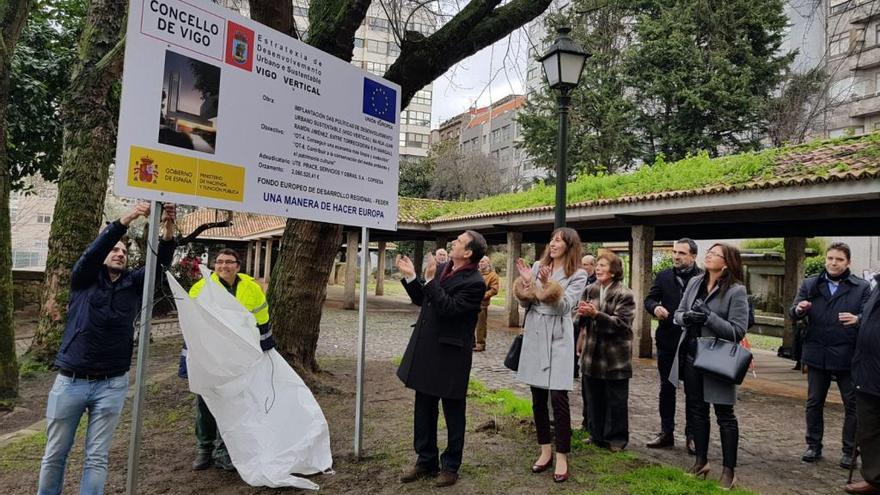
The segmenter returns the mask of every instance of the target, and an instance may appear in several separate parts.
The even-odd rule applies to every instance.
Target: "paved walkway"
[[[799,459],[804,449],[804,403],[807,385],[803,374],[791,370],[792,362],[778,358],[772,352],[756,351],[757,378],[750,376],[741,388],[736,410],[741,431],[737,476],[745,487],[772,494],[823,494],[840,493],[848,472],[838,467],[843,409],[837,396],[826,408],[825,460],[815,465],[803,463]],[[647,449],[643,446],[660,429],[657,409],[659,380],[653,360],[635,359],[634,376],[630,385],[630,448],[644,458],[685,468],[693,462],[683,449],[683,433],[678,433],[679,447],[666,450]],[[368,300],[367,356],[371,360],[391,359],[403,354],[418,309],[403,298],[388,296],[380,297],[370,296]],[[501,365],[508,346],[519,329],[505,327],[506,318],[503,309],[492,307],[490,311],[490,327],[487,352],[474,354],[473,375],[492,388],[507,388],[529,398],[529,388],[515,381],[514,374]],[[320,355],[355,356],[358,312],[341,310],[342,288],[332,286],[328,292],[328,304],[324,313],[318,351]],[[713,477],[720,476],[721,456],[717,427],[713,426],[710,459]],[[582,417],[582,405],[578,384],[571,395],[573,423],[579,423]],[[679,400],[677,415],[679,427],[683,429],[683,394]]]

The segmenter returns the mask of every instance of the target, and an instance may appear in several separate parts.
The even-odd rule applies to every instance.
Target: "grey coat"
[[[515,294],[521,306],[526,308],[522,346],[517,379],[531,386],[553,390],[571,390],[573,386],[575,352],[572,313],[584,291],[588,277],[585,271],[579,269],[569,277],[565,277],[565,271],[561,268],[554,271],[546,288],[549,294],[540,300],[522,290],[522,281],[518,279],[515,288]],[[532,268],[533,280],[540,269],[540,262],[536,262]]]
[[[713,312],[701,329],[700,335],[704,337],[719,337],[727,340],[739,342],[744,338],[748,325],[748,302],[746,288],[740,284],[734,284],[722,295],[717,287],[707,296],[705,304]],[[708,403],[732,405],[736,403],[736,385],[704,374],[703,383],[704,401]],[[674,315],[675,324],[684,328],[683,314],[692,308],[705,274],[692,277],[686,288],[679,306]],[[674,386],[678,387],[679,353],[680,347],[687,333],[682,331],[669,379]]]

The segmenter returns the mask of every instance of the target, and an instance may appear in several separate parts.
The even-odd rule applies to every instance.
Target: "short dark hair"
[[[690,254],[694,255],[698,255],[698,247],[696,243],[693,239],[684,237],[674,242],[674,244],[686,244],[689,246]]]
[[[471,263],[478,263],[486,253],[488,246],[484,237],[478,232],[471,230],[466,230],[465,233],[471,237],[471,240],[465,248],[472,251],[470,259]]]
[[[838,241],[834,241],[826,250],[826,255],[829,250],[838,250],[844,253],[848,262],[851,260],[851,249],[846,243]]]
[[[215,259],[221,255],[225,255],[234,257],[236,261],[240,266],[241,260],[240,256],[238,252],[232,249],[228,248],[223,248],[218,251]]]

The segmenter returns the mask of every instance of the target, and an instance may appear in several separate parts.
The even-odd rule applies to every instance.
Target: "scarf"
[[[702,271],[697,267],[696,262],[689,267],[683,269],[673,268],[673,272],[675,276],[676,281],[679,286],[680,291],[684,292],[683,291],[687,285],[690,279],[695,275],[699,274]]]
[[[451,277],[456,273],[461,272],[468,270],[478,270],[478,263],[474,263],[472,262],[465,265],[456,270],[453,270],[454,262],[448,262],[444,268],[443,272],[439,280],[441,284]]]
[[[838,276],[833,276],[829,273],[827,271],[823,271],[823,276],[828,280],[837,283],[841,281],[850,277],[851,273],[848,267],[843,273]]]

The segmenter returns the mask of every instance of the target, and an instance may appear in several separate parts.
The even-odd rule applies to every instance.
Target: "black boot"
[[[200,451],[197,455],[196,459],[192,462],[192,470],[204,470],[209,468],[213,465],[213,461],[212,456],[210,452],[206,452]]]

